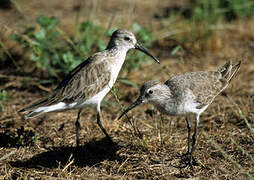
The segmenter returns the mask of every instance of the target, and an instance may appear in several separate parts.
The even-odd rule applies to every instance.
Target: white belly
[[[195,108],[201,104],[195,102],[191,100],[189,101],[187,101],[182,104],[178,106],[177,111],[179,115],[186,114],[194,113],[195,114],[199,114],[204,111],[207,107],[207,106],[201,109],[199,109]]]
[[[112,82],[109,82],[108,86],[107,86],[101,91],[97,94],[91,98],[80,104],[75,106],[75,108],[79,108],[83,107],[88,106],[96,107],[98,103],[102,103],[101,102],[106,95],[110,90],[112,88],[113,84]]]

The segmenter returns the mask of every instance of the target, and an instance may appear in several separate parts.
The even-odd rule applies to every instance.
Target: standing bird
[[[113,86],[116,81],[117,77],[124,62],[128,50],[133,49],[137,49],[151,57],[159,64],[159,60],[156,58],[140,45],[138,43],[133,33],[126,30],[116,30],[112,35],[110,40],[105,50],[94,54],[70,72],[60,84],[47,96],[27,107],[23,108],[20,112],[28,111],[24,119],[32,118],[45,113],[49,112],[62,111],[72,109],[78,109],[78,115],[75,123],[76,131],[76,144],[79,146],[80,115],[83,108],[88,106],[92,107],[96,107],[97,113],[97,124],[109,140],[112,140],[102,125],[100,119],[100,103]]]
[[[240,61],[232,67],[232,61],[228,61],[226,64],[215,71],[209,71],[189,72],[182,74],[174,76],[168,80],[163,84],[158,81],[148,81],[141,87],[140,91],[140,95],[135,102],[128,107],[120,116],[119,119],[126,113],[133,108],[142,103],[146,103],[148,102],[152,104],[162,113],[169,115],[186,115],[186,119],[188,132],[188,162],[186,167],[190,166],[193,170],[193,154],[195,146],[197,135],[197,130],[199,122],[199,118],[202,112],[212,103],[216,96],[226,88],[232,79],[239,69],[241,63]],[[190,135],[191,127],[191,123],[188,116],[190,114],[195,114],[196,116],[193,136],[192,137],[192,146],[191,143]]]

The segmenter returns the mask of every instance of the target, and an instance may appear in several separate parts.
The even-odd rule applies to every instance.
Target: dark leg
[[[186,119],[188,132],[188,149],[187,154],[190,155],[191,151],[190,145],[192,144],[190,144],[191,140],[190,138],[191,128],[191,123],[189,118],[187,115]]]
[[[75,123],[76,131],[76,146],[79,147],[79,142],[80,144],[79,137],[79,131],[81,126],[80,125],[80,121],[79,123],[80,116],[82,109],[79,109],[77,118]]]
[[[192,144],[191,153],[191,157],[193,154],[195,149],[195,145],[197,137],[197,130],[199,122],[199,115],[197,115],[195,123],[194,131],[192,139]]]
[[[110,136],[108,134],[104,128],[101,123],[100,116],[100,112],[97,112],[97,123],[100,128],[108,139],[111,141],[112,141]]]
[[[196,115],[196,117],[194,131],[192,138],[192,147],[190,153],[189,161],[188,166],[192,167],[190,168],[193,169],[193,154],[195,149],[195,145],[197,136],[197,130],[199,122],[199,115]]]

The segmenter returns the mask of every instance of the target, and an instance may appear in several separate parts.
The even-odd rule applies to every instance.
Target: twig
[[[77,11],[75,19],[75,28],[74,41],[76,42],[78,40],[80,32],[79,34],[79,32],[80,22],[79,24],[80,17],[80,13],[82,5],[81,2],[83,0],[79,0],[78,7],[77,6]]]
[[[247,126],[254,135],[254,128],[252,128],[250,123],[248,121],[246,117],[243,113],[239,106],[238,106],[234,100],[230,97],[228,97],[230,101],[231,101],[238,111],[239,114],[241,118],[243,118]]]
[[[12,151],[0,158],[0,161],[2,161],[6,159],[12,155],[18,150],[16,149]]]
[[[140,132],[138,128],[136,128],[127,115],[126,113],[125,115],[129,123],[132,127],[133,128],[135,133],[139,138],[140,139],[142,140],[145,145],[146,145],[145,141],[144,141],[142,133]],[[124,112],[124,108],[121,104],[117,95],[117,94],[114,89],[116,88],[114,86],[111,90],[111,91],[113,94],[116,100],[119,105],[122,112]]]
[[[20,68],[17,64],[15,60],[9,52],[7,48],[3,43],[0,38],[0,46],[1,46],[3,50],[12,61],[15,66],[18,70],[19,72],[20,70]]]
[[[64,172],[70,165],[74,163],[74,160],[72,158],[73,154],[71,154],[68,160],[69,161],[70,161],[63,169],[62,172]],[[71,160],[71,159],[72,159],[73,160]]]
[[[242,151],[242,153],[246,155],[246,157],[247,155],[249,159],[250,158],[252,162],[254,162],[254,158],[246,151],[237,143],[236,144],[235,140],[231,139],[232,141],[237,147],[238,148]]]
[[[7,89],[9,87],[17,87],[22,86],[22,82],[24,81],[28,83],[29,85],[33,85],[38,87],[38,88],[47,92],[51,91],[51,88],[48,88],[40,84],[39,80],[36,78],[27,77],[19,76],[11,76],[13,75],[8,76],[1,74],[0,75],[0,79],[3,78],[7,79],[7,80],[11,82],[4,83],[6,84],[1,88],[0,89],[0,90],[5,89]]]
[[[23,13],[21,9],[18,5],[15,0],[10,0],[11,2],[14,6],[19,14],[24,18],[26,22],[29,22],[29,18]]]
[[[65,32],[58,27],[56,27],[57,32],[59,32],[63,37],[74,49],[81,57],[85,58],[85,56],[82,52],[81,50],[80,52],[80,50],[73,42],[66,34]]]
[[[205,138],[208,140],[219,150],[225,159],[227,159],[235,166],[243,173],[247,175],[250,179],[254,179],[254,177],[250,174],[248,172],[244,172],[244,170],[241,165],[230,157],[217,143],[210,138],[209,137],[207,133],[203,131],[202,130],[202,134],[206,137]]]
[[[176,30],[164,33],[160,33],[160,36],[159,34],[158,39],[163,39],[165,38],[174,36],[178,34],[181,34],[189,32],[190,33],[195,31],[195,29],[191,28],[187,29],[187,28],[183,30],[180,30],[176,29]],[[220,25],[221,24],[217,25],[212,25],[208,27],[208,30],[217,30],[236,29],[237,27],[233,25],[226,24]]]

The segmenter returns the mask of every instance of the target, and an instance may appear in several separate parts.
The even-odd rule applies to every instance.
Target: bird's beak
[[[129,106],[119,117],[118,120],[125,114],[130,110],[134,108],[138,105],[142,103],[143,103],[143,101],[141,97],[139,97],[136,101]]]
[[[159,60],[150,53],[144,48],[139,44],[137,42],[135,45],[135,49],[136,49],[144,53],[152,58],[158,63],[160,64]]]

